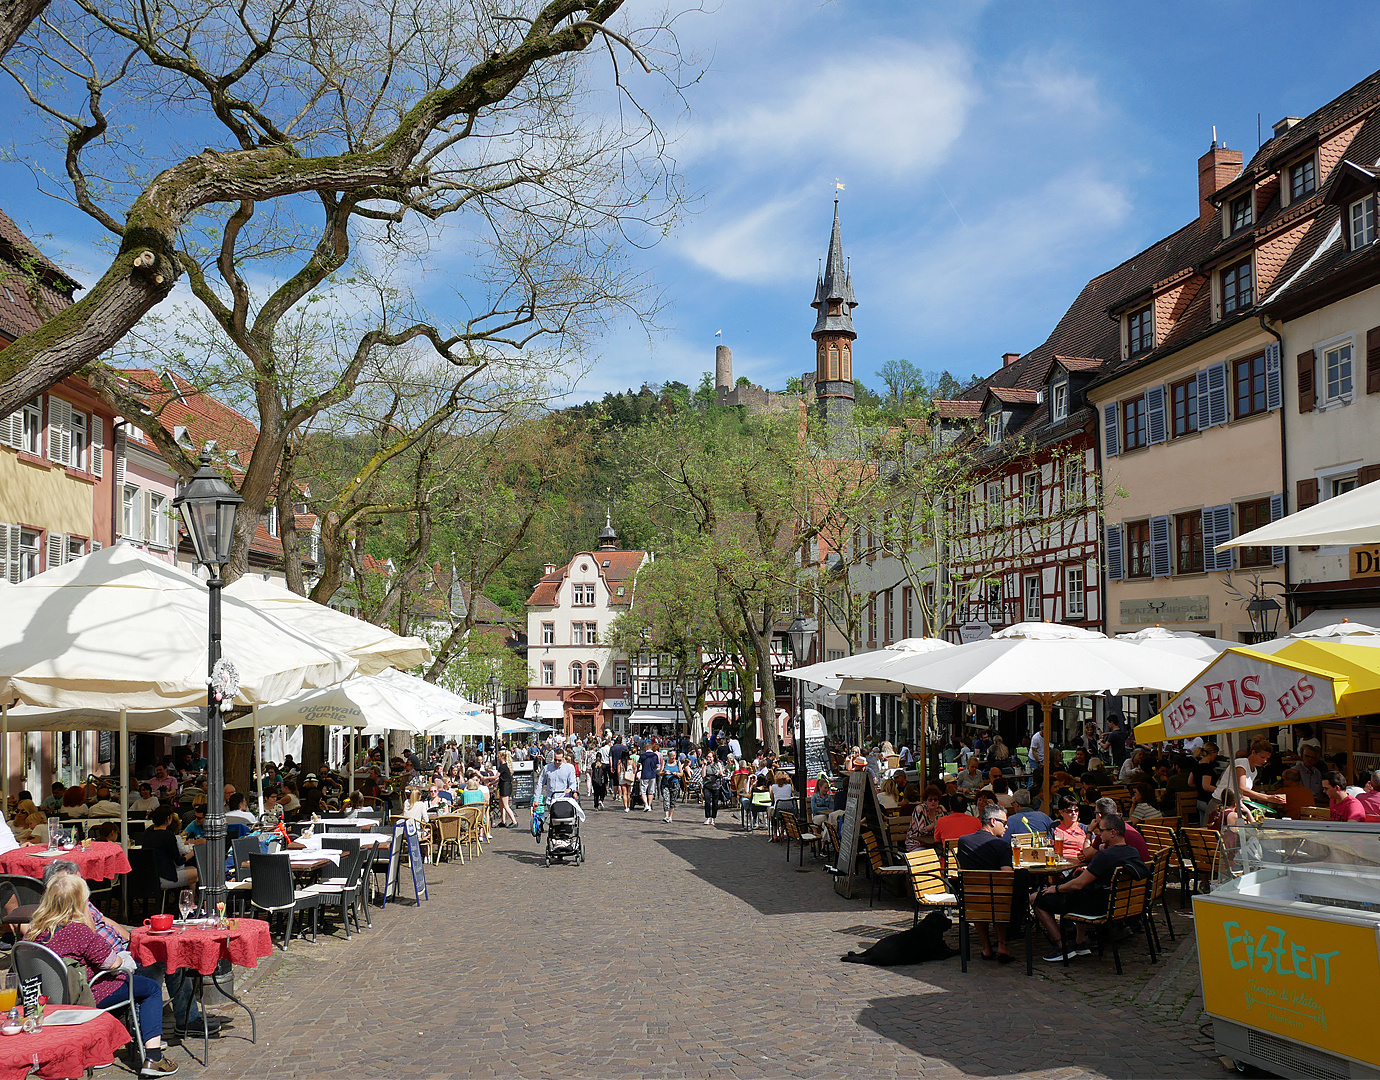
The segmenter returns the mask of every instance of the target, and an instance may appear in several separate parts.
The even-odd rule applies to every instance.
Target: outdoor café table
[[[376,823],[376,819],[368,818],[319,818],[308,822],[314,825],[323,825],[364,831],[372,828]]]
[[[194,973],[203,1016],[205,1012],[203,977],[209,976],[216,990],[247,1012],[251,1021],[251,1042],[256,1041],[256,1022],[252,1010],[220,984],[217,978],[218,966],[224,961],[245,968],[257,967],[258,959],[271,955],[273,948],[269,924],[264,920],[248,918],[230,919],[231,927],[221,929],[211,920],[181,924],[175,923],[172,933],[158,934],[141,927],[132,928],[129,941],[129,952],[140,965],[162,964],[168,972],[184,970]],[[203,1031],[204,1053],[209,1054],[209,1034]]]
[[[1059,859],[1053,866],[1042,863],[1023,863],[1018,867],[1034,875],[1040,875],[1053,876],[1079,869],[1079,863]]]
[[[113,1064],[115,1051],[132,1039],[122,1023],[110,1014],[91,1009],[96,1014],[94,1018],[79,1024],[46,1024],[41,1031],[0,1037],[0,1080],[22,1080],[32,1072],[44,1080],[82,1077],[86,1070]],[[62,1005],[62,1009],[77,1008]]]
[[[89,881],[106,881],[130,872],[131,866],[122,845],[109,842],[93,842],[50,852],[46,847],[37,845],[25,846],[0,855],[0,873],[19,874],[42,879],[45,868],[53,858],[61,858],[76,863],[83,878]]]
[[[331,839],[341,840],[354,839],[359,840],[361,848],[380,847],[386,847],[391,846],[391,836],[384,834],[338,831],[315,834],[315,837],[322,840]]]

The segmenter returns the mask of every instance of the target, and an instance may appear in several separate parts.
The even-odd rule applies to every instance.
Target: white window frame
[[[125,483],[121,497],[121,519],[120,537],[137,543],[142,542],[142,491],[137,485]]]
[[[1021,481],[1021,487],[1022,509],[1024,514],[1039,514],[1040,508],[1041,473],[1035,469],[1022,474]]]
[[[596,622],[587,622],[585,625],[585,639],[587,645],[598,645],[598,630]]]
[[[1080,565],[1067,565],[1065,569],[1065,619],[1086,619],[1086,580],[1084,567]]]
[[[41,571],[40,555],[43,547],[41,531],[21,527],[19,531],[19,558],[18,562],[19,580],[25,580],[37,576]]]
[[[1067,418],[1069,410],[1069,383],[1067,379],[1062,379],[1053,383],[1051,390],[1051,416],[1054,421],[1061,421]]]
[[[541,663],[541,685],[546,686],[554,686],[554,662],[547,661]]]
[[[270,537],[277,538],[279,534],[279,521],[278,508],[275,502],[266,507],[265,519],[266,517],[265,525],[267,533]]]
[[[1043,598],[1041,574],[1024,575],[1022,584],[1023,611],[1026,622],[1037,622],[1043,620]]]
[[[1081,499],[1084,495],[1084,489],[1086,477],[1083,459],[1081,455],[1067,458],[1064,463],[1064,478],[1065,498],[1067,503],[1071,493]]]
[[[629,668],[627,662],[615,662],[614,669],[614,678],[615,686],[622,687],[627,687],[629,684]]]
[[[571,623],[571,644],[581,646],[585,645],[584,636],[584,623],[576,621]]]
[[[88,552],[88,542],[83,538],[69,535],[66,539],[66,546],[65,561],[70,562],[85,556]]]
[[[43,431],[43,406],[41,397],[37,397],[22,406],[22,451],[38,456],[42,456]]]
[[[577,661],[571,663],[568,670],[569,685],[576,687],[583,685],[584,671],[584,666],[582,662]]]
[[[1347,209],[1347,220],[1352,250],[1357,250],[1374,242],[1377,238],[1376,217],[1376,196],[1372,194],[1350,204]]]
[[[546,646],[554,645],[554,622],[543,622],[541,625],[541,643]]]
[[[1355,398],[1356,349],[1354,335],[1345,335],[1315,346],[1315,354],[1318,358],[1318,371],[1315,376],[1317,408],[1321,410],[1349,405]],[[1345,376],[1339,373],[1337,393],[1333,393],[1332,360],[1333,355],[1338,356],[1338,368],[1345,368]],[[1347,355],[1343,361],[1340,356],[1344,351]],[[1341,384],[1344,379],[1347,385],[1343,390]]]
[[[988,446],[994,446],[1000,443],[1002,435],[1002,411],[998,409],[986,415],[986,431]]]
[[[597,686],[599,677],[599,667],[597,663],[592,661],[585,664],[585,685],[590,686]]]
[[[67,466],[81,471],[88,471],[89,431],[87,414],[72,407],[69,412],[70,425],[68,431],[68,455]]]
[[[148,513],[149,532],[147,540],[150,546],[166,549],[170,546],[171,528],[171,504],[167,494],[150,490],[146,494]]]

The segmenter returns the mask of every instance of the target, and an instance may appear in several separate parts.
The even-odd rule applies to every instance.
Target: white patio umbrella
[[[1054,623],[1018,623],[984,639],[926,655],[914,656],[888,669],[888,675],[913,691],[952,695],[1020,695],[1041,705],[1045,746],[1044,801],[1049,805],[1052,768],[1050,752],[1052,706],[1066,697],[1107,692],[1131,694],[1179,690],[1203,669],[1201,662],[1111,638],[1091,630]]]
[[[226,588],[223,595],[236,597],[253,607],[280,620],[325,645],[355,658],[361,675],[374,675],[392,666],[407,669],[431,662],[432,654],[429,645],[421,638],[394,634],[387,629],[312,601],[258,575],[244,575]]]
[[[130,546],[115,545],[7,588],[0,627],[0,698],[53,707],[152,709],[205,705],[207,691],[208,589],[199,579]],[[233,597],[222,600],[223,653],[234,665],[241,680],[235,703],[252,704],[278,700],[305,687],[330,685],[350,676],[357,662]]]
[[[1218,654],[1232,647],[1234,643],[1217,638],[1211,638],[1188,631],[1174,631],[1161,626],[1150,626],[1134,632],[1116,635],[1116,640],[1126,641],[1190,659],[1201,660],[1204,666],[1212,661]]]
[[[1218,545],[1217,551],[1236,547],[1277,546],[1363,545],[1380,542],[1380,484],[1371,483],[1333,497]]]

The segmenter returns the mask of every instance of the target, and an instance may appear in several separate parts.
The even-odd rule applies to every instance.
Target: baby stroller
[[[577,806],[568,798],[556,798],[546,807],[549,820],[547,826],[547,843],[542,865],[549,866],[552,860],[562,862],[571,857],[577,866],[585,860]]]

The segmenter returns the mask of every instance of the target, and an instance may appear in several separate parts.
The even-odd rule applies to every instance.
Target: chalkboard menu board
[[[513,773],[513,786],[512,805],[520,807],[532,805],[536,774],[532,762],[513,762],[510,766]]]
[[[832,770],[828,751],[826,737],[813,738],[807,737],[804,744],[805,750],[805,774],[807,783],[812,783],[817,780],[821,773],[831,774]]]
[[[837,893],[851,899],[856,861],[861,847],[861,829],[865,821],[877,838],[884,864],[889,864],[891,860],[889,837],[870,772],[865,770],[848,773],[848,796],[844,816],[839,823],[839,850],[834,885]]]

